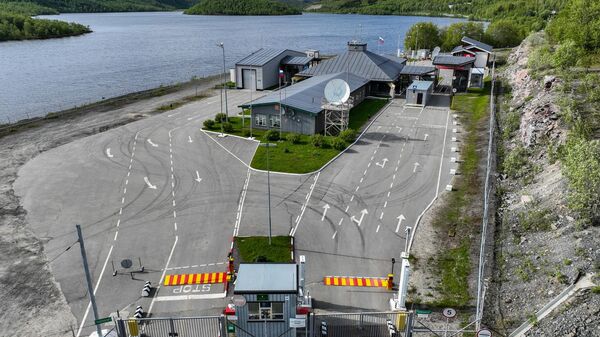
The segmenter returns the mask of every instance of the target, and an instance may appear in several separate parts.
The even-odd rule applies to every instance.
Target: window
[[[284,310],[283,302],[248,302],[248,317],[249,321],[279,320],[284,320],[283,310]]]
[[[271,127],[280,127],[281,120],[279,115],[271,115],[270,117],[270,121]]]
[[[255,125],[260,126],[267,126],[266,119],[266,115],[262,114],[256,114],[255,119]]]

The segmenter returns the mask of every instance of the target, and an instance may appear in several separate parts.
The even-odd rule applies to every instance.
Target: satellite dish
[[[432,58],[436,58],[434,57],[438,56],[439,53],[441,49],[439,48],[441,47],[435,47],[432,52]]]
[[[350,93],[350,88],[347,82],[341,79],[334,79],[329,81],[326,86],[324,90],[324,95],[328,102],[334,104],[338,105],[344,103],[349,99]]]

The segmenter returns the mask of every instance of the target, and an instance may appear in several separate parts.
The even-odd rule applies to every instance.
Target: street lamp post
[[[224,92],[225,110],[226,116],[226,120],[228,123],[228,112],[227,91],[226,81],[223,80],[222,86],[223,84],[222,92],[221,96],[222,95],[221,99],[223,102],[223,90]],[[221,42],[216,45],[222,49],[223,70],[223,75],[221,76],[225,76],[226,72],[225,51],[223,42]]]

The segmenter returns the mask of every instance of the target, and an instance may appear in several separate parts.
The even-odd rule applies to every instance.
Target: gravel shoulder
[[[177,106],[191,99],[198,99],[210,93],[218,81],[218,75],[169,87],[160,88],[139,93],[135,93],[59,113],[51,114],[47,117],[26,121],[0,129],[0,336],[72,336],[72,329],[76,329],[76,321],[66,301],[58,283],[54,279],[49,263],[60,256],[47,256],[43,246],[44,242],[28,228],[27,215],[13,189],[20,168],[30,160],[45,151],[87,136],[108,130],[161,112],[169,105]]]

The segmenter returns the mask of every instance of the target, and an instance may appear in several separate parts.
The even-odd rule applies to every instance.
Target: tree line
[[[117,12],[140,11],[164,11],[187,8],[192,5],[193,0],[29,0],[25,1],[21,0],[0,0],[0,3],[21,3],[38,5],[47,8],[53,9],[61,13],[84,12]]]
[[[277,1],[269,0],[246,0],[242,1],[236,0],[201,0],[200,2],[185,11],[184,14],[201,15],[296,15],[301,14],[301,10]]]
[[[24,15],[5,12],[0,12],[0,41],[34,39],[43,39],[79,35],[91,32],[90,28],[80,24],[55,20],[37,19]]]

